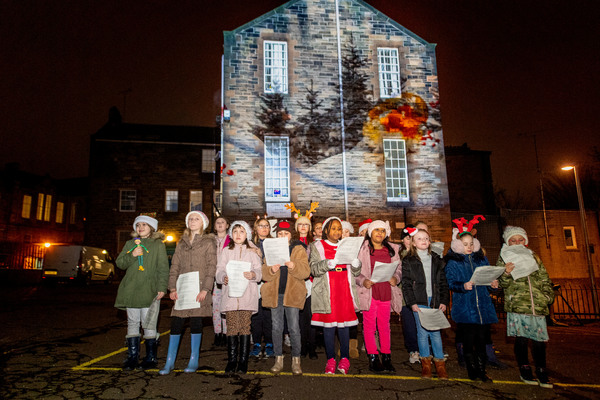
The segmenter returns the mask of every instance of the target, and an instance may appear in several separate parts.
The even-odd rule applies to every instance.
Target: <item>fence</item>
[[[45,246],[42,244],[26,244],[2,243],[0,246],[0,267],[4,268],[19,269],[42,269],[43,260],[46,250]]]

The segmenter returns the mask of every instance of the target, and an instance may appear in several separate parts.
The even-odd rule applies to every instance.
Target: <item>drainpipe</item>
[[[335,0],[336,10],[336,24],[337,40],[338,62],[339,88],[340,103],[341,123],[342,160],[342,164],[344,193],[344,198],[345,220],[349,221],[348,202],[347,184],[346,167],[345,133],[344,104],[343,90],[342,67],[341,43],[339,13],[339,0]]]

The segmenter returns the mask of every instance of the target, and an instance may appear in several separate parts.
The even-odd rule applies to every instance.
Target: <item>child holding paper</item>
[[[364,242],[359,252],[358,258],[361,262],[361,274],[355,279],[358,286],[359,303],[363,314],[363,334],[369,361],[369,370],[376,372],[396,372],[391,362],[391,343],[390,314],[392,309],[400,315],[402,308],[402,293],[398,286],[401,280],[402,268],[400,260],[400,247],[395,244],[389,243],[388,239],[391,234],[391,229],[388,221],[377,220],[370,223]],[[388,264],[398,262],[395,272],[388,281],[374,283],[370,279],[377,262]],[[381,356],[380,362],[375,336],[377,330],[379,334]]]
[[[251,316],[258,311],[258,288],[257,284],[261,279],[261,259],[257,253],[251,249],[248,240],[252,232],[250,226],[244,221],[236,221],[231,224],[229,235],[232,239],[218,261],[216,277],[217,283],[223,284],[221,304],[221,311],[226,313],[227,325],[227,338],[228,360],[225,372],[230,373],[236,372],[241,373],[247,372],[250,343]],[[249,281],[247,286],[241,297],[229,297],[229,279],[227,271],[227,266],[230,261],[238,261],[250,263],[250,271],[243,272],[243,278]]]
[[[283,220],[278,222],[275,229],[278,238],[286,238],[290,254],[290,260],[284,264],[279,264],[268,266],[265,261],[262,267],[262,277],[265,282],[261,288],[263,306],[271,309],[272,323],[272,333],[275,358],[275,363],[271,369],[272,373],[279,373],[283,368],[283,350],[282,339],[284,327],[284,320],[287,319],[289,333],[291,342],[292,360],[292,374],[297,375],[302,374],[300,359],[301,351],[301,338],[299,322],[299,310],[304,307],[307,291],[304,281],[310,274],[306,250],[303,243],[298,240],[292,240],[293,226],[287,221]]]
[[[507,335],[515,337],[514,351],[519,366],[521,380],[528,384],[535,385],[539,383],[540,387],[553,388],[548,378],[546,367],[546,343],[549,339],[545,317],[549,314],[549,306],[554,298],[553,285],[541,260],[533,251],[526,249],[537,265],[538,269],[526,276],[515,279],[511,274],[515,268],[515,264],[511,262],[505,262],[504,258],[508,258],[510,246],[528,246],[528,237],[524,229],[516,226],[506,226],[503,236],[504,243],[497,265],[505,267],[505,272],[499,277],[499,283],[505,293],[505,310],[507,314]],[[530,339],[532,343],[532,353],[536,368],[537,383],[534,379],[528,359],[528,349]]]
[[[476,286],[471,280],[473,274],[478,267],[489,265],[478,240],[472,236],[471,232],[466,230],[459,232],[463,225],[459,225],[459,229],[454,228],[450,249],[444,259],[446,263],[446,276],[450,289],[453,293],[451,314],[452,318],[457,324],[457,336],[462,337],[462,347],[469,378],[473,380],[480,379],[484,382],[492,382],[486,373],[486,333],[489,328],[490,324],[498,322],[494,306],[490,297],[488,287],[484,286]],[[491,288],[498,289],[498,281],[494,280],[491,284]]]
[[[417,338],[422,368],[421,377],[427,379],[432,378],[432,359],[429,346],[430,340],[433,351],[433,359],[439,379],[448,379],[445,362],[440,330],[431,331],[424,328],[421,324],[419,316],[421,308],[434,308],[445,312],[449,299],[449,291],[445,273],[443,260],[436,254],[431,252],[430,239],[429,233],[424,230],[417,230],[412,239],[411,248],[408,254],[402,261],[402,289],[406,304],[413,311],[417,328]]]
[[[312,291],[312,325],[323,327],[327,362],[325,370],[325,374],[334,374],[336,369],[335,348],[335,334],[337,329],[340,346],[340,361],[337,370],[346,375],[350,369],[349,354],[349,327],[357,325],[358,321],[355,311],[359,309],[355,277],[359,275],[361,270],[360,260],[356,259],[352,260],[351,264],[338,264],[336,257],[337,248],[342,236],[342,227],[341,220],[335,216],[324,220],[322,240],[311,243],[310,258],[311,273],[314,277]]]
[[[215,337],[213,346],[226,346],[226,341],[225,337],[227,330],[226,320],[222,315],[220,308],[221,302],[222,285],[215,282],[212,295],[213,305],[213,312],[212,316],[214,333]],[[214,221],[214,230],[217,247],[217,259],[220,257],[224,249],[227,248],[231,239],[227,233],[229,227],[229,223],[225,217],[221,216]]]
[[[172,260],[168,284],[171,300],[176,301],[181,299],[177,289],[177,281],[181,275],[192,272],[198,272],[199,286],[200,291],[196,295],[195,300],[198,304],[197,308],[179,310],[173,307],[171,314],[171,327],[166,365],[159,372],[160,376],[168,374],[173,370],[180,341],[186,319],[189,319],[191,339],[191,354],[188,365],[183,372],[192,373],[198,369],[198,362],[203,326],[202,321],[203,317],[209,317],[212,313],[212,301],[211,294],[213,287],[217,261],[217,251],[215,235],[204,233],[210,221],[202,211],[191,211],[185,216],[186,228],[175,250]]]

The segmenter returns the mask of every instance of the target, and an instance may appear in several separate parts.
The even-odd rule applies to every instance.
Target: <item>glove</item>
[[[353,268],[357,268],[361,267],[361,263],[359,259],[357,258],[353,260],[352,259],[351,265]]]
[[[334,269],[337,265],[338,264],[336,259],[332,259],[334,260],[328,260],[328,266],[330,270]]]

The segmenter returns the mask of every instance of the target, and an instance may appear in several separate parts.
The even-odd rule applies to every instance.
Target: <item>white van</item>
[[[46,253],[43,261],[42,278],[45,281],[68,280],[77,280],[88,284],[94,281],[104,281],[109,284],[115,276],[115,264],[113,260],[105,249],[93,247],[77,245],[56,245],[49,248]]]

